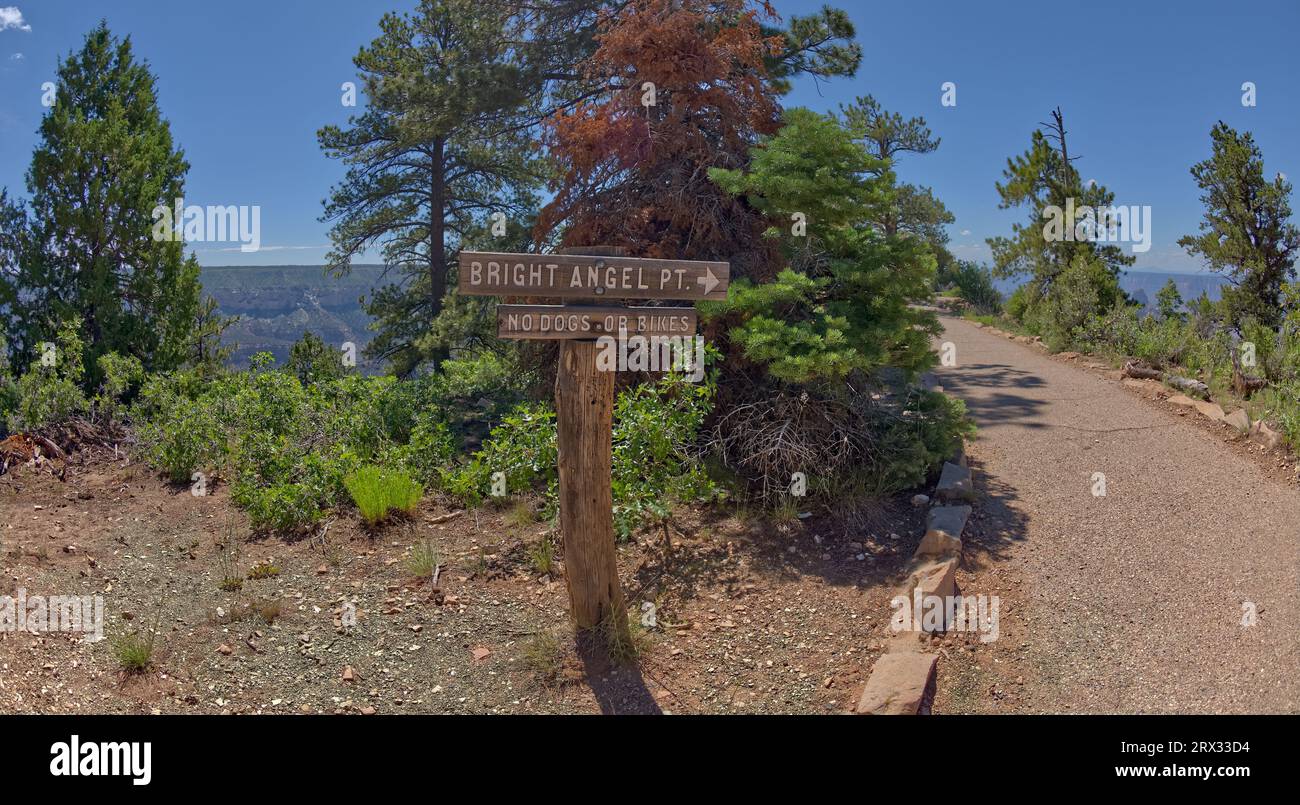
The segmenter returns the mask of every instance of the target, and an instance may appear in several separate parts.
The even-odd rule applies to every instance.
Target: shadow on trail
[[[979,426],[1013,423],[1029,428],[1045,428],[1045,424],[1034,420],[1039,411],[1049,402],[1016,391],[1036,389],[1046,385],[1037,375],[1002,364],[963,364],[956,368],[939,371],[936,376],[946,392],[961,397],[965,402],[969,413]],[[990,394],[987,389],[998,390]]]
[[[971,521],[963,535],[963,566],[969,569],[982,569],[994,562],[1000,562],[1010,558],[1010,551],[1017,544],[1027,539],[1028,517],[1018,506],[1019,497],[1015,489],[1000,479],[987,473],[982,462],[971,460],[971,465],[979,498],[975,510],[979,517]]]
[[[698,510],[678,524],[693,537],[675,533],[672,551],[650,550],[650,558],[634,571],[629,586],[629,608],[639,606],[638,602],[663,597],[677,604],[698,599],[701,588],[721,587],[731,601],[740,601],[756,588],[774,584],[800,584],[814,578],[829,586],[862,590],[892,585],[919,543],[925,528],[925,510],[909,504],[910,494],[932,490],[933,478],[922,488],[848,506],[834,515],[819,511],[810,517],[779,524],[757,514],[745,518],[733,510]]]

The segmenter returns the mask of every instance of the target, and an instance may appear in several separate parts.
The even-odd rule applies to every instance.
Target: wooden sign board
[[[697,313],[693,308],[536,305],[502,305],[497,306],[498,337],[512,339],[556,340],[560,339],[593,340],[606,335],[618,337],[621,329],[629,336],[637,335],[646,337],[665,336],[690,337],[696,335]]]
[[[459,256],[459,292],[469,295],[494,296],[521,296],[596,299],[643,299],[726,300],[729,282],[729,264],[725,262],[667,260],[588,255],[554,255],[487,253],[462,251]]]

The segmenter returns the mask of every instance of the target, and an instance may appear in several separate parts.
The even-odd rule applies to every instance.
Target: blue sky
[[[1195,231],[1202,209],[1188,167],[1209,154],[1209,129],[1219,119],[1254,133],[1265,155],[1267,172],[1300,177],[1300,47],[1300,4],[1290,0],[1238,4],[1219,2],[1095,2],[1086,6],[1021,2],[851,3],[837,3],[851,10],[865,54],[856,79],[816,83],[803,79],[785,103],[830,110],[860,94],[872,93],[890,110],[925,117],[943,145],[931,155],[905,157],[898,170],[903,179],[931,186],[958,218],[951,230],[953,251],[960,257],[988,258],[984,238],[1007,232],[1025,213],[998,210],[995,186],[1007,158],[1026,149],[1030,133],[1057,104],[1063,108],[1079,170],[1114,190],[1117,205],[1151,205],[1154,236],[1151,251],[1139,256],[1136,269],[1194,271],[1199,265],[1175,245],[1179,236]],[[383,10],[409,8],[413,2],[353,2],[290,0],[160,4],[150,1],[0,0],[0,185],[20,194],[41,114],[41,83],[53,79],[58,60],[81,45],[82,36],[103,16],[116,34],[129,34],[158,77],[162,109],[192,166],[187,183],[187,203],[261,205],[262,251],[243,255],[234,244],[194,244],[202,264],[320,263],[328,246],[327,226],[318,222],[322,200],[342,170],[316,147],[315,132],[321,125],[346,121],[339,85],[355,77],[351,56],[374,37]],[[804,13],[821,3],[777,1],[781,14]],[[1248,80],[1257,86],[1257,107],[1243,107],[1241,85]],[[941,106],[941,84],[957,84],[957,106]]]

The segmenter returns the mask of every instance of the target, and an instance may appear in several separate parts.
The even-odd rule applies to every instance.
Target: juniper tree
[[[0,254],[7,263],[0,281],[0,307],[6,307],[16,365],[31,361],[40,342],[53,342],[63,323],[79,317],[87,389],[99,383],[98,357],[110,352],[137,357],[148,370],[170,370],[186,360],[192,324],[199,310],[199,267],[193,256],[185,258],[181,240],[153,238],[155,208],[172,206],[183,195],[185,175],[189,167],[159,109],[154,76],[134,55],[130,38],[117,39],[103,21],[86,36],[81,50],[66,57],[58,66],[55,101],[40,123],[40,138],[25,179],[30,201],[23,207],[0,196]]]

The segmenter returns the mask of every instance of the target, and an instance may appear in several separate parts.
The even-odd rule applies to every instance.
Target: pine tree
[[[187,357],[192,324],[199,310],[200,284],[197,260],[184,257],[182,241],[154,239],[154,210],[182,198],[187,164],[159,110],[154,78],[145,64],[135,59],[130,39],[120,40],[102,22],[86,36],[82,49],[59,64],[55,103],[41,122],[39,142],[25,179],[30,200],[24,209],[0,196],[0,251],[8,252],[7,291],[0,289],[0,306],[9,307],[15,364],[24,365],[34,357],[38,342],[53,341],[63,323],[80,317],[87,389],[99,384],[98,357],[110,352],[138,358],[149,371],[177,368]]]
[[[755,142],[779,128],[778,96],[799,71],[823,75],[852,73],[861,54],[844,40],[852,35],[852,26],[841,12],[828,11],[806,18],[791,18],[789,29],[779,30],[769,4],[736,0],[638,0],[606,13],[600,28],[597,49],[583,65],[582,95],[566,113],[548,119],[545,139],[559,170],[553,200],[541,211],[538,241],[561,237],[564,245],[617,245],[638,256],[730,260],[733,274],[769,278],[775,273],[769,246],[760,236],[765,223],[740,199],[729,196],[708,179],[709,168],[734,169],[743,167]]]
[[[428,359],[440,360],[450,347],[426,338],[445,305],[453,256],[492,213],[501,213],[516,226],[534,213],[543,167],[527,134],[537,101],[522,50],[522,36],[509,4],[490,0],[422,0],[412,15],[386,14],[380,22],[381,35],[355,57],[369,106],[344,127],[330,125],[320,129],[317,140],[326,154],[349,165],[345,178],[332,190],[321,220],[332,223],[329,267],[338,274],[346,273],[355,257],[378,246],[386,264],[396,268],[396,281],[371,297],[366,310],[378,320],[378,334],[367,348],[367,354],[388,360],[403,375]]]
[[[1249,132],[1240,134],[1221,121],[1212,129],[1213,157],[1194,165],[1191,172],[1201,190],[1206,211],[1198,235],[1187,235],[1178,241],[1191,255],[1203,257],[1212,269],[1225,275],[1232,285],[1223,290],[1222,303],[1230,322],[1239,326],[1247,315],[1275,329],[1282,319],[1283,284],[1292,279],[1300,241],[1300,230],[1290,222],[1292,184],[1280,175],[1265,180],[1262,153]]]
[[[1183,300],[1174,279],[1170,277],[1156,294],[1156,310],[1162,320],[1180,320],[1185,317]]]
[[[935,263],[925,243],[901,234],[881,232],[872,221],[894,202],[893,180],[883,161],[867,153],[838,119],[803,109],[788,110],[782,130],[754,150],[752,162],[746,171],[713,170],[710,176],[729,194],[743,196],[773,224],[766,232],[788,258],[813,253],[801,266],[784,269],[773,282],[758,285],[743,279],[734,283],[729,302],[700,306],[712,317],[726,317],[731,323],[727,336],[746,362],[761,366],[777,381],[798,384],[834,384],[855,373],[871,373],[890,366],[914,375],[932,364],[927,338],[939,331],[934,316],[911,305],[931,293]],[[791,230],[787,222],[796,211],[806,216],[807,232]]]
[[[1127,298],[1117,282],[1121,269],[1135,261],[1118,246],[1084,238],[1049,236],[1045,221],[1051,221],[1051,212],[1072,209],[1109,209],[1113,206],[1114,194],[1097,182],[1084,183],[1073,163],[1079,158],[1070,154],[1063,116],[1059,108],[1052,113],[1052,123],[1033,133],[1029,150],[1007,162],[1003,181],[996,184],[1002,210],[1025,205],[1031,210],[1028,223],[1013,225],[1013,237],[988,238],[993,255],[995,276],[1028,278],[1025,293],[1031,313],[1053,303],[1058,281],[1068,285],[1068,298],[1056,311],[1106,310]],[[1070,328],[1055,321],[1043,324],[1057,330],[1062,338]],[[1073,323],[1077,315],[1064,315]],[[1078,302],[1083,296],[1090,300],[1085,304]],[[1065,226],[1073,228],[1076,224],[1067,221]]]
[[[900,114],[885,111],[872,95],[859,96],[852,104],[840,108],[849,129],[871,156],[882,163],[881,172],[888,170],[895,175],[900,155],[904,153],[927,154],[938,149],[941,140],[933,135],[923,117],[903,118]],[[929,188],[903,183],[895,186],[894,203],[881,208],[876,223],[888,234],[908,232],[929,242],[940,262],[947,265],[952,259],[946,248],[949,239],[945,226],[954,222],[955,218]]]

